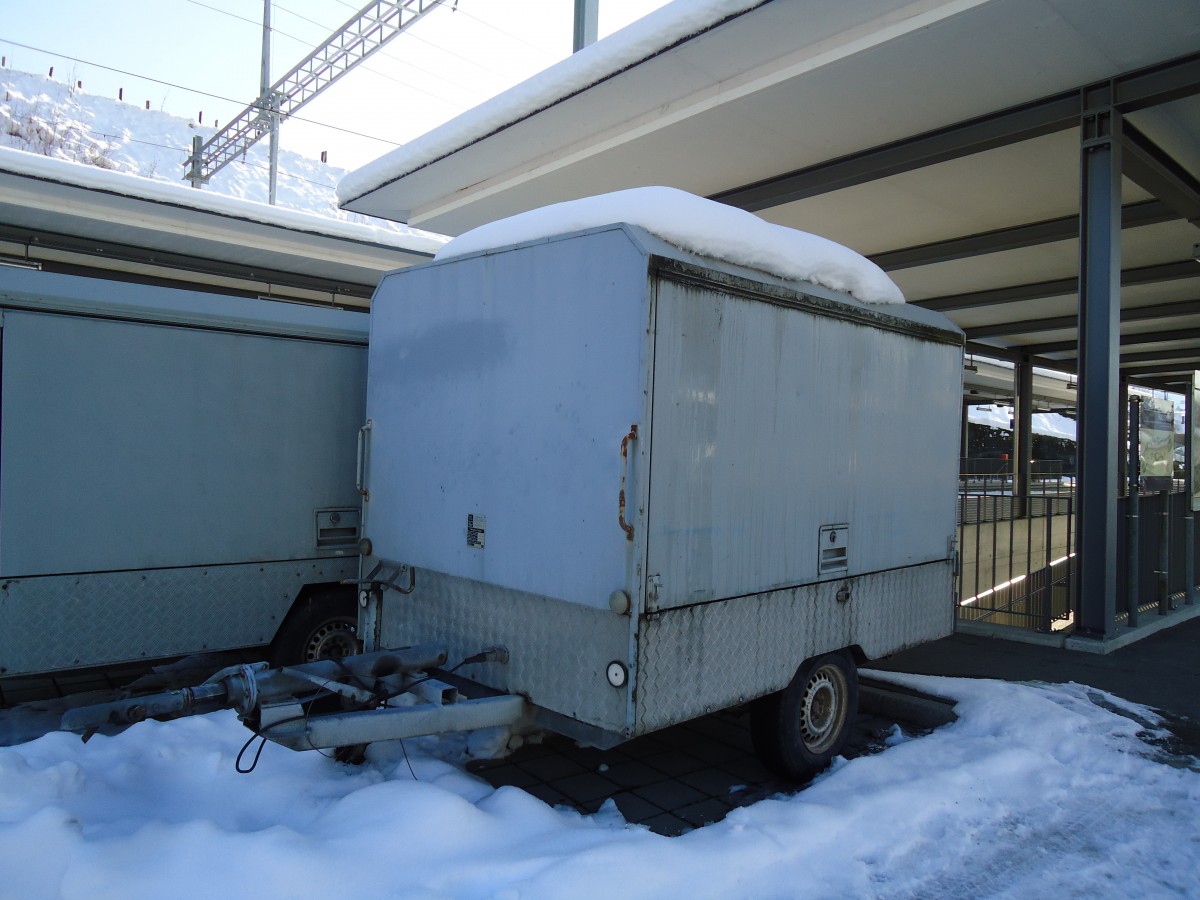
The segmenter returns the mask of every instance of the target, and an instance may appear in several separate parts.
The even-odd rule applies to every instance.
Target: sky
[[[329,162],[351,171],[568,56],[572,48],[574,0],[447,0],[303,108],[282,130],[282,147],[317,159],[326,150]],[[83,0],[42,0],[9,5],[0,23],[0,52],[7,67],[44,75],[53,67],[55,80],[82,82],[85,92],[114,97],[124,88],[124,100],[188,118],[203,117],[203,125],[226,122],[257,98],[261,71],[263,3],[259,0],[116,0],[99,6]],[[272,5],[272,80],[279,78],[363,7],[355,0],[284,0]],[[599,34],[602,38],[665,4],[666,0],[599,0]]]

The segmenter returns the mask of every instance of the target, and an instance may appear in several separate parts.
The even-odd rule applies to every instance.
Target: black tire
[[[271,646],[271,664],[277,666],[295,665],[327,658],[341,658],[355,654],[362,649],[357,630],[358,611],[355,592],[351,589],[330,589],[311,593],[297,602],[282,625]]]
[[[800,782],[807,781],[826,767],[845,747],[858,707],[858,683],[855,663],[847,653],[840,651],[811,659],[802,664],[785,690],[760,698],[751,707],[751,732],[756,752],[764,765],[784,777]]]

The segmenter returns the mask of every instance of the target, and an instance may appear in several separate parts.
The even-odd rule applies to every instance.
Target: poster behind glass
[[[1141,485],[1142,491],[1153,492],[1170,491],[1174,470],[1174,404],[1169,400],[1145,397],[1141,402],[1139,429],[1139,446]]]

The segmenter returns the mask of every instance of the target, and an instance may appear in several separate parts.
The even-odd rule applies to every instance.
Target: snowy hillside
[[[220,123],[189,121],[145,106],[142,101],[128,102],[88,94],[73,81],[62,81],[0,68],[0,90],[4,91],[0,112],[0,145],[44,156],[62,159],[187,187],[183,178],[194,135],[209,139]],[[413,229],[337,209],[334,187],[346,171],[281,149],[276,205],[349,222],[368,223],[400,233],[413,233]],[[233,162],[215,175],[203,191],[263,203],[268,201],[268,142],[264,140],[250,150],[244,161]]]

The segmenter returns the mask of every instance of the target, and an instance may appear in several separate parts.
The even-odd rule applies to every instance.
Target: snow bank
[[[686,251],[772,274],[781,278],[814,283],[873,304],[904,303],[904,297],[894,282],[876,265],[854,251],[824,238],[767,222],[754,214],[668,187],[647,187],[626,190],[552,205],[486,224],[456,237],[439,250],[435,258],[441,260],[559,234],[618,223],[634,224]]]
[[[611,804],[593,817],[547,807],[518,788],[493,789],[449,762],[462,751],[462,737],[407,741],[407,759],[399,744],[375,745],[361,768],[269,745],[253,775],[236,775],[232,762],[248,735],[231,713],[136,726],[116,738],[96,738],[87,745],[61,732],[0,752],[0,898],[104,900],[320,897],[390,898],[913,897],[1191,896],[1200,875],[1200,773],[1196,760],[1169,758],[1142,740],[1158,723],[1153,712],[1079,685],[1037,685],[875,674],[957,700],[958,722],[915,740],[896,735],[885,752],[836,764],[805,791],[734,811],[724,821],[673,839],[625,824]]]
[[[767,0],[677,0],[565,59],[511,89],[344,177],[337,187],[338,200],[343,205],[387,183],[401,177],[582,90],[621,70],[631,67],[682,40],[702,32],[732,16],[763,4]]]

